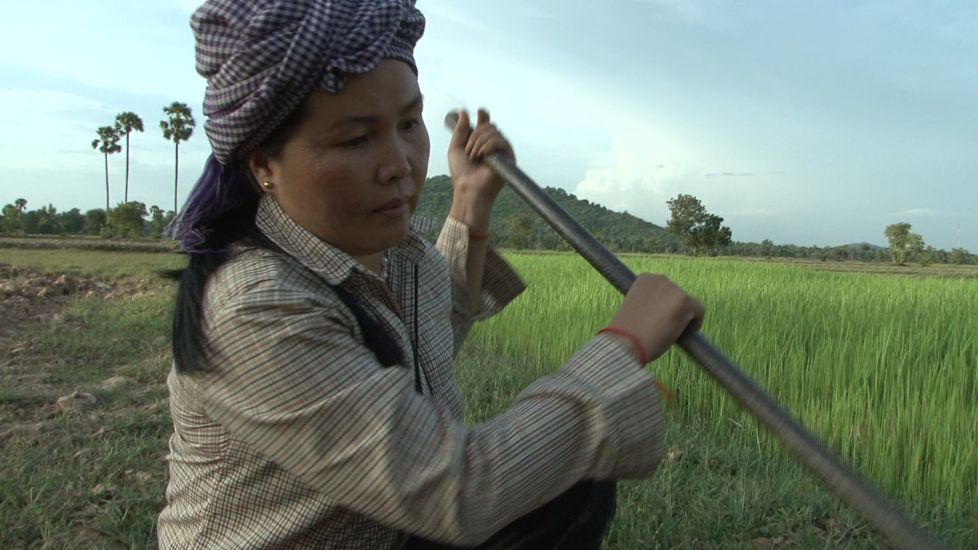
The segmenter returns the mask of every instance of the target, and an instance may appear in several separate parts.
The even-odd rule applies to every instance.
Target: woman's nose
[[[411,173],[411,165],[409,159],[409,145],[399,140],[393,140],[383,154],[378,171],[378,178],[380,182],[386,184],[398,182]]]

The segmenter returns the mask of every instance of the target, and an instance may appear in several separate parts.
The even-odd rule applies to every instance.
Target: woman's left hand
[[[488,230],[489,215],[493,203],[505,183],[483,159],[489,154],[498,153],[511,160],[516,160],[511,145],[490,120],[488,112],[479,108],[476,128],[471,131],[468,113],[464,110],[459,112],[459,118],[449,145],[448,155],[449,165],[453,182],[453,197],[452,216],[467,224],[474,230],[483,231]]]

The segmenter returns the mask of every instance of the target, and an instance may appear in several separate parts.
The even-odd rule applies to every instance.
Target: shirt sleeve
[[[232,434],[343,507],[400,530],[451,544],[471,545],[479,543],[516,518],[547,502],[583,478],[600,479],[642,477],[651,474],[661,457],[663,431],[661,409],[651,377],[619,341],[600,335],[589,341],[561,370],[530,385],[504,413],[476,427],[466,427],[445,409],[414,391],[411,371],[398,367],[383,368],[360,340],[355,321],[336,297],[283,287],[282,281],[265,281],[233,296],[224,295],[207,314],[206,326],[212,370],[203,374],[204,410]]]
[[[471,312],[466,264],[468,255],[469,243],[468,226],[449,215],[436,242],[436,249],[445,257],[451,280],[453,309],[452,314],[452,324],[455,337],[455,351],[459,350],[466,334],[474,321],[486,319],[499,312],[526,288],[525,284],[510,266],[495,250],[490,243],[486,255],[479,308]]]

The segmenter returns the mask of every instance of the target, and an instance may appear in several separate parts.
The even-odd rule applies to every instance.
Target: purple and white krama
[[[209,0],[196,10],[190,21],[196,40],[196,70],[208,80],[203,107],[206,118],[204,127],[213,151],[204,170],[179,214],[166,231],[181,242],[185,251],[191,252],[205,239],[198,227],[238,204],[252,189],[241,189],[239,178],[227,177],[226,168],[247,156],[315,89],[335,94],[342,86],[344,75],[369,73],[382,58],[406,61],[417,74],[413,48],[424,32],[425,19],[412,0]]]

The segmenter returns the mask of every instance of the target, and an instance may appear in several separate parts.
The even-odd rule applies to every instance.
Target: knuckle
[[[660,274],[648,273],[643,273],[637,277],[647,283],[653,282],[661,280],[664,276]]]

